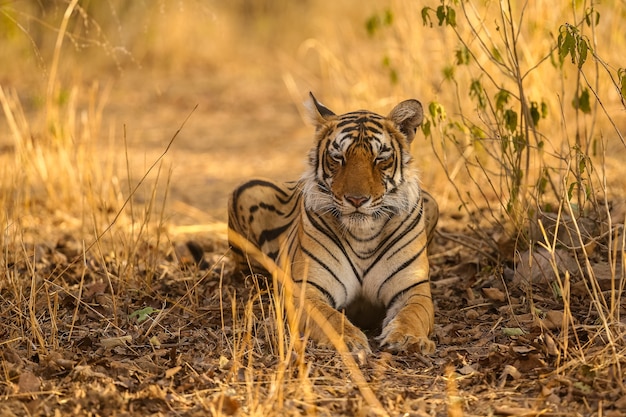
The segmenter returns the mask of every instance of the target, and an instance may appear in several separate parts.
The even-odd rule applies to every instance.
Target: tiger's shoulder
[[[228,209],[229,233],[237,232],[244,238],[251,242],[264,253],[276,261],[280,247],[281,238],[293,224],[298,214],[298,208],[302,195],[302,186],[300,181],[278,182],[261,178],[256,178],[240,184],[230,195]]]

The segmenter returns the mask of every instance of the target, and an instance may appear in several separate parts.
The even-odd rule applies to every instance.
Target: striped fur
[[[434,312],[430,291],[427,247],[438,217],[437,205],[433,198],[421,189],[409,150],[409,146],[423,117],[421,104],[415,100],[407,100],[397,105],[386,118],[368,111],[357,111],[338,116],[322,105],[311,95],[310,109],[316,126],[316,142],[309,155],[309,168],[298,182],[281,183],[256,179],[243,184],[234,191],[229,204],[229,226],[231,230],[245,237],[273,260],[286,263],[298,288],[296,296],[303,293],[309,304],[322,313],[329,323],[343,336],[346,343],[353,351],[370,351],[368,339],[359,327],[375,327],[375,317],[369,317],[371,312],[382,311],[382,332],[378,338],[382,347],[394,351],[434,352],[435,345],[428,337],[433,328]],[[300,327],[308,330],[311,338],[322,344],[328,344],[329,340],[318,324],[304,316]],[[241,264],[248,265],[251,260],[230,242]],[[350,320],[346,320],[341,311],[346,312]]]

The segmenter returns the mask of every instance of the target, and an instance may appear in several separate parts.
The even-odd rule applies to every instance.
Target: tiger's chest
[[[330,214],[320,214],[307,211],[303,209],[294,227],[297,233],[292,233],[289,256],[292,274],[295,281],[306,280],[330,289],[334,296],[337,308],[342,308],[359,298],[368,301],[373,305],[380,305],[382,300],[381,291],[385,290],[386,283],[392,284],[395,276],[403,272],[403,265],[411,262],[425,244],[421,238],[421,234],[412,229],[419,225],[420,212],[411,213],[407,216],[399,216],[363,222],[361,227],[348,230],[342,227],[340,222]]]

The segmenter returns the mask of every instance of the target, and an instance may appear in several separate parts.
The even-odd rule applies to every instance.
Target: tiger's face
[[[316,126],[316,145],[309,154],[309,170],[305,177],[305,202],[307,209],[320,213],[332,213],[349,231],[372,226],[380,220],[386,220],[400,211],[408,211],[419,199],[419,185],[416,171],[412,166],[409,146],[423,118],[422,106],[417,100],[408,100],[398,104],[386,118],[370,111],[360,111],[337,115],[321,104],[312,95],[311,109]]]

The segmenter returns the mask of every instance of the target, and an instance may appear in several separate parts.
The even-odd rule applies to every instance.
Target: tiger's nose
[[[344,197],[350,204],[356,208],[358,208],[365,204],[370,198],[371,197],[365,196],[361,196],[345,195]]]

